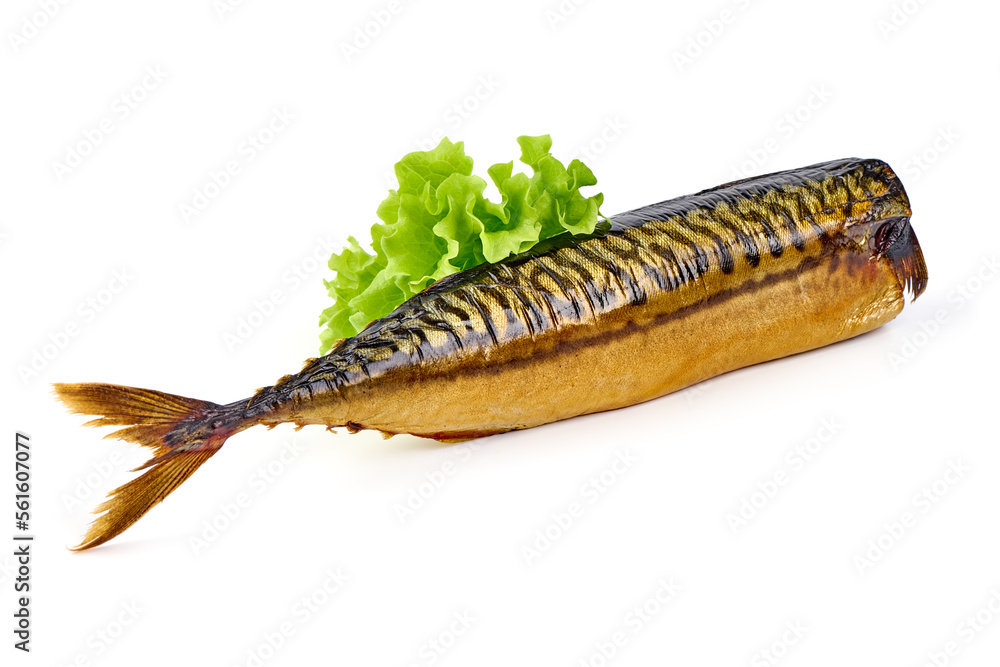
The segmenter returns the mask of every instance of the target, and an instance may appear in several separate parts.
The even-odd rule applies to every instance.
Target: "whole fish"
[[[878,160],[845,159],[739,181],[603,219],[593,235],[554,237],[517,256],[457,273],[435,283],[353,337],[338,342],[329,353],[245,399],[222,405],[148,390],[99,383],[55,384],[57,394],[73,412],[100,416],[88,425],[125,427],[108,435],[151,448],[154,456],[139,469],[146,472],[111,493],[77,550],[97,546],[120,534],[191,475],[233,435],[252,426],[285,423],[378,430],[387,435],[403,433],[446,441],[480,437],[640,403],[735,369],[820,347],[876,329],[902,311],[907,291],[915,298],[926,288],[927,270],[910,222],[911,209],[901,182],[887,164]]]

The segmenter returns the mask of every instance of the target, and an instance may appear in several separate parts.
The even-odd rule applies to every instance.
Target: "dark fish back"
[[[845,159],[725,184],[711,189],[618,214],[601,223],[594,235],[554,237],[519,255],[494,264],[485,264],[442,279],[315,362],[307,376],[337,387],[406,364],[431,362],[458,354],[481,354],[507,342],[537,337],[604,317],[627,317],[628,311],[668,292],[676,297],[678,307],[703,300],[721,289],[731,289],[785,265],[794,266],[845,240],[852,229],[868,229],[863,223],[886,218],[908,220],[911,210],[901,183],[886,163],[878,160]]]

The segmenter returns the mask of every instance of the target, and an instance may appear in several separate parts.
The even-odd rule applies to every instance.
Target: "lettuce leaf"
[[[321,354],[329,351],[337,339],[353,336],[374,320],[387,315],[399,305],[444,276],[487,262],[496,262],[529,249],[542,240],[564,233],[592,234],[599,219],[602,194],[584,198],[579,188],[597,184],[593,172],[577,159],[565,166],[551,155],[550,136],[519,136],[520,161],[531,168],[532,176],[513,172],[513,162],[494,164],[486,172],[502,197],[499,204],[484,197],[487,182],[473,173],[473,159],[465,154],[463,143],[444,138],[435,149],[406,154],[393,168],[399,187],[388,194],[375,213],[382,222],[371,227],[371,254],[351,236],[343,252],[330,256],[329,267],[335,272],[334,279],[324,282],[334,303],[320,315]]]

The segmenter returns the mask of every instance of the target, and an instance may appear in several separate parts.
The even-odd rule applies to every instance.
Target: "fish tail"
[[[57,397],[74,413],[99,416],[85,424],[91,426],[124,426],[107,435],[152,449],[153,457],[132,472],[146,470],[143,474],[117,488],[93,512],[99,515],[92,523],[82,541],[74,550],[85,550],[101,545],[123,532],[179,486],[220,449],[230,436],[247,427],[238,404],[227,406],[146,389],[99,383],[53,384]]]

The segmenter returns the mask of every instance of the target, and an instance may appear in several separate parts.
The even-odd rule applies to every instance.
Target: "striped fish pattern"
[[[914,299],[926,288],[927,270],[910,222],[910,206],[902,185],[887,163],[877,160],[845,159],[732,183],[603,219],[592,235],[549,238],[526,253],[457,273],[430,286],[352,338],[338,342],[326,356],[308,361],[302,370],[256,392],[251,398],[222,405],[147,390],[94,383],[56,385],[57,394],[76,413],[104,415],[91,424],[125,426],[112,435],[153,449],[146,474],[115,491],[79,548],[91,548],[120,533],[180,484],[230,436],[252,426],[290,422],[415,435],[450,441],[521,429],[650,400],[727,371],[844,340],[881,326],[901,312],[907,292]]]
[[[801,267],[834,256],[837,246],[871,244],[867,255],[889,253],[903,287],[916,297],[926,285],[926,267],[909,223],[910,208],[901,184],[887,164],[877,160],[843,160],[734,183],[613,216],[593,236],[556,239],[500,263],[483,265],[442,280],[321,358],[310,362],[303,371],[259,392],[249,404],[248,415],[259,405],[270,407],[287,401],[306,401],[413,366],[432,367],[441,360],[486,358],[505,345],[518,344],[526,356],[549,335],[574,327],[590,327],[604,319],[626,322],[632,313],[640,317],[649,300],[669,300],[671,311],[682,310],[765,279],[797,274]]]

